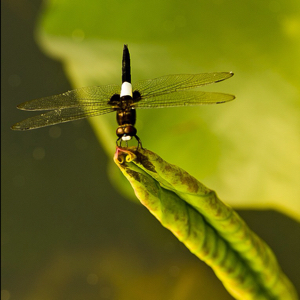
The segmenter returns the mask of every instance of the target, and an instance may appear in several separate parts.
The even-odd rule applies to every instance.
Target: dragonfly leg
[[[142,147],[142,143],[140,139],[137,135],[133,136],[135,137],[138,143],[138,144],[137,148],[141,147],[141,149],[145,149]]]
[[[139,148],[144,149],[142,146],[142,143],[140,139],[136,134],[135,136],[134,136],[138,143],[137,148],[141,147]],[[123,143],[122,137],[119,137],[116,141],[117,148],[118,147],[122,147],[122,141]],[[126,147],[128,147],[128,142],[126,139],[125,143],[126,141]]]
[[[116,145],[117,145],[117,147],[121,147],[121,142],[122,142],[121,137],[118,138],[116,141]],[[118,144],[118,142],[120,143]],[[121,140],[121,141],[120,141]],[[120,141],[120,142],[119,141]]]

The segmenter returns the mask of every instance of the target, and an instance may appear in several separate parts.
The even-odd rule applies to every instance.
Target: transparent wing
[[[103,108],[96,106],[92,107],[92,105],[85,110],[86,107],[82,106],[78,106],[76,107],[72,107],[52,110],[47,112],[24,120],[13,125],[10,129],[17,130],[29,130],[61,123],[80,119],[100,115],[115,111],[112,107],[107,108]]]
[[[158,108],[169,107],[190,106],[206,104],[218,104],[230,101],[235,99],[235,96],[228,94],[210,92],[196,91],[181,91],[179,92],[167,94],[154,95],[145,99],[146,100],[142,99],[142,101],[134,103],[134,107],[139,108]]]
[[[167,94],[172,93],[183,90],[188,89],[194,88],[209,84],[218,82],[224,80],[233,76],[233,72],[216,72],[214,73],[186,74],[169,75],[150,80],[138,81],[133,86],[133,91],[139,91],[142,99],[147,101],[148,98],[155,97],[159,95]]]
[[[50,111],[27,119],[17,123],[10,127],[14,130],[28,130],[52,125],[69,121],[105,114],[114,111],[115,109],[112,105],[107,103],[114,94],[120,94],[120,87],[116,85],[109,85],[107,86],[102,86],[86,87],[73,90],[57,95],[52,96],[29,101],[21,104],[17,106],[19,109],[31,111],[50,110]]]
[[[25,102],[17,106],[18,109],[31,111],[60,109],[67,108],[83,106],[88,107],[96,107],[107,108],[112,107],[108,103],[112,95],[120,93],[120,86],[116,85],[108,85],[104,86],[99,86],[85,87],[77,89],[72,90],[64,93],[52,96],[42,98]]]

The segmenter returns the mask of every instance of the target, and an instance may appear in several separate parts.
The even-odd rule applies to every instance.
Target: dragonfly
[[[191,89],[210,84],[220,82],[233,76],[233,72],[221,72],[190,74],[178,74],[162,76],[154,79],[138,81],[132,85],[131,82],[131,75],[130,56],[128,46],[124,44],[122,62],[122,85],[108,85],[84,87],[68,91],[64,93],[25,102],[17,106],[18,109],[29,111],[47,111],[40,114],[26,119],[13,125],[10,129],[17,130],[29,130],[90,117],[116,112],[116,116],[118,125],[116,132],[117,137],[116,144],[121,147],[123,141],[129,141],[134,137],[138,143],[138,147],[142,145],[140,138],[137,135],[137,129],[135,128],[136,118],[136,109],[143,109],[173,107],[192,106],[207,104],[218,104],[227,102],[235,99],[235,95],[213,92],[205,92]]]

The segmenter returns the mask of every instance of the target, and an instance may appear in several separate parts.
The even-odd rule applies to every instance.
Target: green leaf
[[[300,56],[300,13],[298,0],[236,2],[232,1],[157,1],[147,2],[134,0],[130,1],[107,1],[91,0],[87,2],[67,0],[45,2],[37,33],[38,41],[46,53],[61,61],[72,84],[77,88],[86,86],[121,83],[121,60],[123,43],[128,43],[132,61],[132,82],[170,74],[233,71],[236,75],[228,81],[203,88],[204,91],[222,92],[236,95],[236,100],[227,104],[186,108],[175,108],[151,110],[137,110],[137,131],[144,144],[180,165],[218,190],[235,207],[263,209],[276,209],[300,220],[300,186],[298,180],[300,176],[299,158],[300,148],[300,89],[299,82]],[[109,155],[114,151],[116,123],[115,116],[110,114],[89,119],[96,134]],[[112,171],[113,181],[121,185],[118,175]],[[195,152],[202,154],[197,158],[201,168],[194,163]],[[180,155],[172,150],[183,144]]]
[[[206,187],[185,171],[178,167],[168,163],[150,150],[132,148],[117,148],[114,160],[117,165],[130,183],[136,195],[142,204],[167,228],[194,254],[210,266],[232,296],[238,299],[267,299],[294,300],[298,299],[295,289],[281,270],[273,253],[266,243],[247,227],[245,223],[233,209],[219,200],[215,192]]]

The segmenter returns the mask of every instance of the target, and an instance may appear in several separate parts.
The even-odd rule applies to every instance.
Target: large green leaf
[[[156,1],[152,2],[134,1],[65,1],[48,1],[40,20],[37,39],[49,55],[61,60],[74,87],[121,83],[121,66],[122,44],[127,43],[131,52],[133,81],[157,77],[173,73],[195,73],[219,71],[232,71],[236,74],[232,79],[216,85],[205,87],[205,91],[218,91],[236,94],[237,100],[227,104],[186,108],[175,108],[151,110],[138,110],[137,129],[145,147],[150,147],[215,188],[232,205],[237,207],[276,208],[300,220],[300,186],[298,180],[300,176],[300,93],[299,80],[300,58],[300,33],[299,0],[268,2],[261,1],[243,2],[213,1]],[[116,124],[113,114],[90,119],[92,126],[109,154],[113,153]],[[193,163],[197,155],[197,164]],[[116,179],[117,173],[111,175]],[[120,184],[120,179],[114,180]]]

